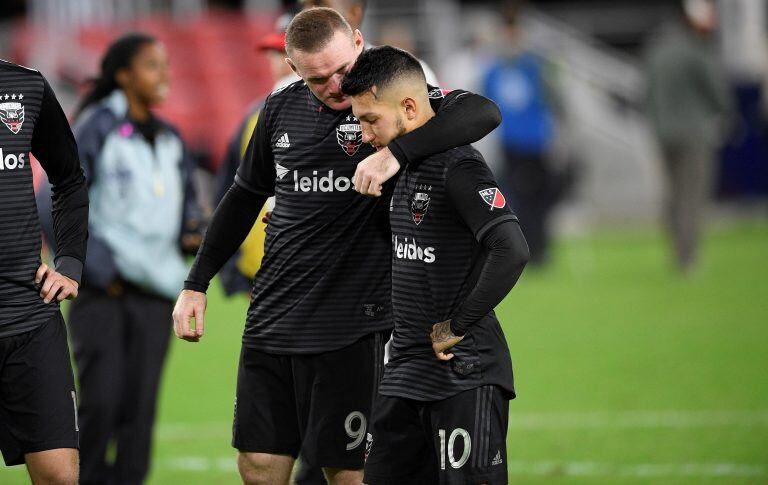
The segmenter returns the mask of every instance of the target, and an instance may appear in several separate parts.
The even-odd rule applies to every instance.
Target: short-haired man
[[[429,157],[417,166],[408,166],[398,178],[390,204],[392,236],[392,301],[395,324],[391,352],[373,408],[370,451],[365,466],[366,484],[507,484],[506,437],[509,399],[514,397],[511,361],[503,333],[493,309],[513,287],[529,258],[528,249],[515,215],[511,211],[481,154],[470,146],[461,146]],[[352,97],[352,110],[361,123],[364,140],[378,149],[427,123],[435,115],[427,97],[424,74],[417,60],[406,52],[386,45],[365,51],[345,78],[341,90]]]
[[[202,337],[206,289],[211,278],[240,245],[268,196],[276,195],[276,207],[268,227],[263,262],[255,277],[239,366],[233,444],[239,451],[238,468],[245,483],[285,484],[289,479],[292,464],[299,452],[310,463],[323,467],[331,484],[361,483],[369,411],[381,368],[384,342],[392,329],[388,207],[381,198],[366,198],[352,191],[352,177],[357,163],[374,151],[362,142],[361,126],[350,110],[350,100],[340,92],[341,80],[363,49],[363,38],[334,9],[316,8],[299,13],[287,28],[286,41],[289,64],[303,79],[269,95],[256,125],[246,156],[231,188],[217,208],[173,315],[177,336],[195,342]],[[467,93],[452,93],[443,98],[438,89],[433,94],[438,121],[398,141],[406,162],[413,163],[454,146],[481,138],[499,124],[498,108],[487,99]],[[453,127],[447,137],[443,123]],[[192,315],[196,319],[194,328],[188,327]]]

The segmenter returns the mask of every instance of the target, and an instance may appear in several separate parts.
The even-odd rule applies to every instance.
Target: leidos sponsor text
[[[330,192],[337,191],[341,192],[349,190],[352,185],[351,181],[348,177],[342,176],[334,176],[334,170],[328,171],[326,176],[318,176],[318,171],[314,170],[311,177],[307,176],[300,177],[297,170],[293,170],[294,188],[295,191],[308,192]]]
[[[6,153],[1,146],[0,149],[0,170],[6,170],[21,169],[25,167],[26,163],[26,153],[15,154],[13,153]]]
[[[423,248],[419,246],[414,238],[403,237],[402,239],[396,235],[392,237],[393,245],[394,256],[399,259],[412,260],[420,260],[428,264],[432,263],[436,260],[435,249],[434,247],[429,247]]]

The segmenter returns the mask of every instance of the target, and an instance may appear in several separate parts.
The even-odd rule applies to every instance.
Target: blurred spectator
[[[182,251],[195,252],[200,242],[200,215],[191,182],[192,163],[176,129],[154,116],[150,109],[168,96],[168,60],[163,45],[145,34],[129,34],[112,43],[102,60],[100,76],[81,104],[74,130],[80,156],[89,183],[90,215],[88,251],[79,298],[70,305],[69,327],[80,386],[79,414],[81,431],[81,484],[141,483],[148,472],[157,393],[170,337],[173,298],[181,289],[188,270]],[[106,461],[111,442],[117,451],[112,464]],[[49,199],[43,189],[37,201]]]
[[[518,217],[530,249],[532,264],[543,264],[547,258],[550,235],[549,218],[552,209],[562,192],[562,182],[550,165],[548,155],[555,137],[555,124],[550,101],[552,93],[545,81],[544,67],[538,57],[526,49],[519,24],[520,4],[510,2],[505,9],[502,49],[497,59],[492,61],[483,81],[485,95],[494,100],[501,109],[503,120],[498,131],[505,163],[497,171],[503,189],[510,196],[512,206]]]
[[[647,99],[650,121],[658,138],[667,178],[666,222],[674,245],[676,263],[683,272],[689,272],[696,264],[703,216],[711,190],[716,150],[724,139],[723,122],[732,105],[724,75],[719,68],[711,38],[717,23],[716,5],[710,0],[684,0],[681,17],[665,27],[662,33],[651,39],[647,53],[648,92]]]

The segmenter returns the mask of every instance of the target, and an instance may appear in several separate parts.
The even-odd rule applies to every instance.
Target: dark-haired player
[[[509,399],[514,397],[512,369],[506,341],[493,309],[513,287],[529,258],[528,248],[517,221],[480,153],[468,145],[437,153],[415,166],[408,166],[397,180],[390,206],[392,253],[392,303],[395,325],[390,356],[374,406],[370,449],[365,468],[366,484],[507,484],[506,439]],[[352,97],[352,110],[361,123],[364,141],[379,149],[428,122],[435,114],[427,96],[424,74],[417,60],[406,52],[386,45],[365,51],[345,78],[341,90]]]
[[[71,366],[65,325],[59,309],[59,301],[77,296],[86,250],[88,207],[88,196],[75,142],[66,118],[50,86],[40,72],[0,60],[0,207],[0,449],[7,465],[26,464],[33,483],[77,484],[78,480],[78,430],[74,380]],[[52,184],[54,229],[56,242],[55,269],[40,263],[41,237],[29,157],[30,151],[40,162]]]
[[[350,110],[350,101],[340,90],[341,80],[363,49],[363,38],[334,10],[317,7],[297,14],[287,29],[286,43],[290,64],[303,80],[271,94],[265,102],[245,157],[232,187],[218,206],[173,315],[178,337],[197,342],[202,336],[206,289],[211,278],[234,252],[252,226],[267,197],[276,195],[276,207],[267,230],[264,259],[255,279],[239,364],[233,444],[239,451],[238,468],[245,483],[287,483],[293,461],[300,451],[310,464],[323,467],[331,484],[360,483],[370,408],[383,361],[383,346],[392,328],[390,301],[390,268],[388,207],[384,199],[363,197],[353,190],[351,180],[358,162],[374,151],[362,141],[361,126]],[[428,124],[399,143],[411,162],[482,137],[498,124],[498,111],[493,103],[477,95],[454,93],[443,99],[438,90],[433,94],[439,119],[455,127],[447,136],[438,122],[437,130]],[[190,317],[195,316],[195,327],[189,328]]]

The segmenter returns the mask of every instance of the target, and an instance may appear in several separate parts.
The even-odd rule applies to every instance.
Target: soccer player
[[[507,484],[506,439],[509,399],[514,397],[512,366],[504,335],[493,310],[515,284],[529,258],[528,249],[517,220],[507,204],[481,154],[470,146],[462,146],[433,155],[416,166],[409,165],[399,177],[391,199],[389,215],[392,229],[392,306],[395,324],[390,359],[386,365],[372,415],[371,448],[365,466],[366,484]],[[426,124],[435,114],[427,96],[424,74],[417,60],[406,52],[386,45],[365,51],[343,81],[342,91],[352,97],[352,110],[361,123],[364,140],[378,149]]]
[[[88,210],[88,196],[75,142],[66,118],[50,86],[38,71],[0,60],[0,213],[0,446],[6,465],[26,464],[33,483],[77,484],[78,478],[78,429],[74,380],[70,361],[65,324],[59,309],[59,301],[77,297],[86,249]],[[40,263],[41,239],[29,157],[30,152],[39,160],[52,183],[54,231],[58,249],[54,257],[55,269]]]
[[[363,49],[363,38],[335,10],[317,7],[297,14],[287,30],[286,43],[290,64],[303,80],[271,94],[266,100],[235,182],[216,210],[203,243],[174,310],[175,332],[181,338],[197,342],[204,334],[205,290],[220,267],[235,251],[252,226],[267,197],[276,195],[276,207],[267,230],[265,254],[254,284],[240,356],[233,435],[241,476],[246,483],[287,483],[293,462],[299,452],[312,464],[323,467],[331,484],[361,482],[367,423],[383,360],[383,347],[392,327],[391,313],[388,205],[384,199],[363,197],[353,191],[351,179],[358,162],[374,151],[362,142],[361,126],[350,110],[350,100],[340,92],[341,80]],[[487,99],[464,92],[451,93],[444,99],[438,90],[432,92],[439,124],[427,124],[399,142],[411,162],[482,137],[499,124],[498,109]],[[446,122],[454,129],[442,130]]]

